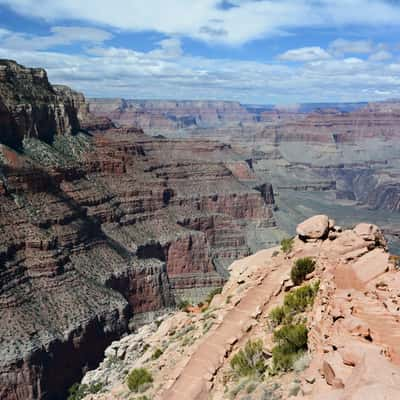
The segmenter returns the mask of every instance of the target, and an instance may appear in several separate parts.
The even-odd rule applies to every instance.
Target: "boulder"
[[[329,220],[328,216],[324,215],[316,215],[306,220],[297,226],[296,231],[300,238],[307,240],[308,239],[320,239],[326,236],[329,229]]]
[[[354,232],[363,239],[370,244],[369,247],[373,247],[380,246],[386,247],[387,243],[385,238],[382,232],[376,225],[372,224],[364,223],[357,224],[354,229]]]

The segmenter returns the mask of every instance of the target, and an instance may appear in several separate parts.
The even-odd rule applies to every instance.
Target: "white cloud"
[[[330,58],[330,55],[324,50],[320,47],[304,47],[301,48],[289,50],[282,54],[278,56],[279,59],[285,61],[306,62],[310,61],[321,60]]]
[[[338,55],[349,53],[366,54],[370,53],[374,51],[374,46],[371,41],[363,40],[354,41],[342,39],[337,39],[331,43],[329,47],[332,52]]]
[[[295,103],[299,102],[377,100],[388,97],[384,94],[390,92],[392,97],[400,96],[400,65],[395,63],[388,64],[352,57],[341,59],[330,58],[306,62],[302,64],[291,64],[269,63],[198,57],[183,54],[178,57],[166,57],[161,50],[169,45],[160,43],[158,48],[147,52],[142,52],[122,48],[99,46],[92,47],[84,54],[78,55],[64,54],[48,51],[39,51],[17,50],[0,48],[0,57],[13,58],[27,66],[41,66],[46,68],[52,83],[63,83],[83,92],[88,96],[103,97],[188,99],[218,99],[237,100],[250,103]]]
[[[158,58],[175,58],[179,57],[183,55],[183,50],[181,46],[181,42],[180,39],[176,38],[169,38],[167,39],[162,40],[158,43],[160,47],[160,48],[152,51],[150,54],[155,57]]]
[[[56,26],[51,28],[51,35],[35,36],[17,32],[13,32],[6,30],[0,30],[0,46],[11,49],[42,50],[48,49],[60,45],[69,45],[76,42],[87,43],[102,43],[107,40],[111,39],[112,35],[107,31],[95,28],[66,26]]]
[[[0,4],[6,4],[15,11],[26,16],[39,18],[49,21],[81,20],[130,31],[156,31],[171,36],[187,36],[213,43],[222,43],[232,45],[238,45],[257,38],[281,34],[297,28],[314,27],[341,27],[352,24],[375,27],[380,26],[397,26],[400,21],[400,7],[396,3],[383,0],[255,0],[230,0],[234,6],[227,9],[221,7],[222,0],[200,0],[196,1],[178,0],[140,0],[71,0],[65,1],[43,0],[39,1],[29,0],[0,0]]]
[[[392,54],[389,52],[385,50],[380,50],[370,55],[369,60],[372,61],[380,62],[381,61],[386,61],[392,58]]]

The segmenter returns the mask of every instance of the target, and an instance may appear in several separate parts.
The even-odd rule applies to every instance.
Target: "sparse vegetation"
[[[162,356],[163,352],[160,348],[158,348],[153,352],[152,356],[152,360],[156,360]]]
[[[294,284],[297,285],[301,284],[305,279],[307,275],[315,270],[315,267],[316,263],[313,259],[309,257],[304,257],[306,258],[301,258],[297,260],[292,268],[291,273],[291,278]]]
[[[285,296],[284,301],[284,308],[286,309],[286,313],[300,313],[306,311],[307,307],[313,304],[315,297],[318,292],[319,288],[319,280],[313,284],[308,284],[291,291]]]
[[[310,306],[313,304],[315,297],[318,292],[319,288],[319,280],[313,284],[308,284],[301,287],[293,290],[285,295],[283,306],[278,306],[272,309],[269,315],[272,325],[276,327],[284,323],[292,323],[294,316],[305,311]]]
[[[307,349],[307,343],[308,331],[303,318],[301,318],[303,313],[313,304],[319,289],[319,281],[312,284],[308,284],[293,290],[285,295],[283,306],[278,306],[271,310],[269,317],[274,327],[282,326],[275,330],[273,335],[273,339],[276,344],[272,351],[273,371],[286,371],[295,368],[300,370],[304,368],[307,362],[306,357],[302,357]]]
[[[95,383],[93,383],[89,385],[76,383],[72,385],[68,392],[69,394],[67,400],[80,400],[90,394],[94,394],[98,393],[103,389],[104,385],[103,383],[99,382]]]
[[[307,327],[303,324],[289,324],[282,327],[274,332],[273,340],[278,344],[272,349],[273,365],[275,370],[287,371],[291,369],[294,363],[307,349],[307,342],[308,332]]]
[[[137,392],[141,391],[141,387],[144,385],[150,384],[153,382],[153,378],[151,374],[147,369],[143,368],[136,368],[138,369],[133,369],[130,373],[127,378],[127,383],[129,390],[133,392]]]
[[[263,350],[263,344],[261,339],[252,341],[250,340],[246,343],[245,347],[235,354],[231,360],[230,364],[232,369],[236,375],[241,377],[256,376],[262,375],[265,371],[266,367],[265,362],[265,358]]]
[[[292,251],[293,247],[294,239],[292,238],[285,238],[281,240],[281,250],[286,254],[290,253]]]
[[[275,326],[279,326],[283,321],[286,315],[285,310],[283,306],[277,306],[270,311],[269,317],[274,327]]]

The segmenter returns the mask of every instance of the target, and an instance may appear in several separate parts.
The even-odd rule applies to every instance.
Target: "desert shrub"
[[[308,274],[314,271],[316,262],[311,258],[309,257],[304,257],[306,258],[301,258],[297,260],[292,268],[291,273],[291,278],[294,284],[297,285],[301,284],[304,280],[307,274]]]
[[[237,375],[242,377],[251,376],[255,376],[263,374],[266,368],[265,363],[265,359],[263,351],[263,345],[262,340],[259,339],[254,341],[249,340],[246,344],[244,348],[234,355],[230,363],[232,369]]]
[[[313,304],[316,295],[319,289],[319,281],[311,285],[305,285],[292,291],[285,295],[284,302],[284,308],[286,311],[286,313],[300,313],[306,311],[307,307]]]
[[[273,365],[276,370],[281,370],[286,371],[291,369],[294,363],[303,353],[307,348],[307,342],[308,332],[307,327],[303,324],[290,324],[284,326],[278,330],[275,331],[273,339],[277,344],[272,350]]]
[[[131,371],[127,378],[127,383],[129,390],[135,392],[139,392],[141,387],[142,386],[153,382],[153,378],[150,372],[144,368],[136,368]]]
[[[156,359],[160,358],[163,353],[163,351],[159,348],[158,348],[153,352],[152,356],[152,360],[156,360]]]
[[[273,325],[276,326],[280,325],[283,321],[285,317],[285,310],[283,306],[278,306],[274,308],[273,308],[269,314],[269,317]]]
[[[90,394],[94,394],[98,393],[103,389],[104,385],[104,384],[100,382],[96,382],[89,385],[87,384],[82,384],[76,383],[72,385],[68,392],[69,392],[69,394],[67,400],[80,400]]]
[[[283,252],[287,254],[291,252],[293,248],[293,244],[294,240],[293,238],[285,238],[281,240],[281,249]]]
[[[273,326],[278,326],[284,323],[288,324],[292,322],[294,316],[305,311],[310,306],[314,303],[315,296],[318,292],[319,288],[319,282],[312,284],[308,284],[301,287],[293,290],[285,295],[284,302],[283,306],[278,306],[272,309],[269,315],[270,320]]]

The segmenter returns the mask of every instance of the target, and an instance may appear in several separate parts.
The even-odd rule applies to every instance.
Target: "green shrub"
[[[152,356],[152,360],[156,360],[156,359],[160,358],[163,353],[163,351],[159,348],[158,348],[153,352]]]
[[[312,284],[308,284],[293,290],[285,295],[284,302],[283,306],[278,306],[272,309],[269,315],[271,321],[273,326],[278,326],[284,323],[287,324],[291,323],[293,321],[293,317],[305,311],[308,307],[313,305],[315,297],[318,292],[319,288],[319,282]]]
[[[153,378],[150,372],[148,371],[144,368],[136,368],[138,369],[133,369],[127,378],[127,383],[129,390],[135,392],[139,392],[141,387],[142,386],[153,382]]]
[[[263,374],[266,368],[265,363],[265,359],[263,351],[263,344],[261,339],[253,341],[249,340],[246,344],[244,348],[234,355],[230,363],[232,369],[237,375],[242,377],[251,376],[255,376]]]
[[[293,248],[293,244],[294,240],[293,238],[285,238],[281,240],[281,250],[286,254],[290,253],[291,252]]]
[[[93,383],[89,385],[76,383],[70,387],[69,391],[68,389],[69,394],[67,400],[80,400],[90,394],[94,394],[98,393],[103,389],[104,385],[103,383],[99,382],[95,383]]]
[[[283,306],[277,306],[270,311],[269,317],[271,321],[274,326],[279,326],[283,321],[285,317],[285,311]]]
[[[300,313],[306,311],[307,307],[313,304],[316,295],[319,289],[319,282],[312,285],[305,285],[292,291],[285,295],[284,302],[284,308],[286,312],[295,313]]]
[[[316,263],[313,259],[309,257],[304,257],[306,258],[301,258],[297,260],[292,268],[291,273],[291,278],[294,284],[297,285],[301,284],[304,280],[307,274],[308,274],[314,271]]]
[[[308,330],[304,324],[300,324],[294,325],[290,324],[284,326],[278,330],[275,331],[273,339],[277,344],[272,350],[273,365],[276,370],[281,370],[286,371],[292,368],[293,364],[303,353],[307,348],[307,344]]]

